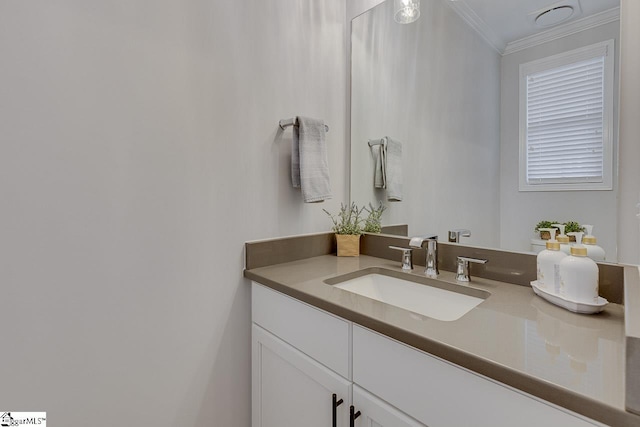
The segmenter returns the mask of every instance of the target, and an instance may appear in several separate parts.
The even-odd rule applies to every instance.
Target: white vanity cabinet
[[[254,283],[252,289],[252,427],[349,427],[351,398],[350,361],[350,343],[351,323]]]
[[[486,427],[541,426],[592,427],[600,424],[543,401],[328,313],[253,282],[252,293],[253,340],[252,357],[252,427],[350,426],[350,405],[358,415],[353,427],[452,427],[463,426]],[[332,394],[344,402],[336,408],[336,425],[332,420]]]
[[[252,427],[281,427],[286,426],[327,427],[331,426],[344,427],[349,426],[349,410],[351,390],[351,383],[263,329],[254,324],[252,328]],[[333,424],[333,395],[338,403],[342,398],[342,403],[335,408],[336,424]]]
[[[362,327],[353,325],[353,382],[414,418],[430,427],[472,426],[477,427],[537,427],[541,426],[590,427],[601,425],[496,382]]]
[[[353,405],[356,411],[360,411],[360,415],[355,421],[355,425],[359,427],[427,427],[382,400],[356,385],[353,385]]]

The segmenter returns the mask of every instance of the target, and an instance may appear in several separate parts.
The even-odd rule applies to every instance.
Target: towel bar
[[[372,147],[376,145],[382,145],[384,140],[384,137],[383,139],[369,140],[368,143],[369,147]]]
[[[283,119],[279,121],[279,125],[282,130],[289,126],[298,126],[297,119],[298,118],[292,118],[290,119]],[[325,129],[327,133],[329,131],[329,127],[325,124]]]

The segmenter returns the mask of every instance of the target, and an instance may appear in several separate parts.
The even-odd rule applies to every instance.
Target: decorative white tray
[[[576,313],[585,314],[592,314],[601,312],[609,302],[604,298],[598,296],[598,302],[594,304],[583,303],[567,300],[554,293],[549,292],[538,287],[537,281],[532,281],[531,286],[536,294],[546,300],[554,304]]]

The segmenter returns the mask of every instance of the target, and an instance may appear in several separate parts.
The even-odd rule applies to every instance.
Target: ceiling
[[[610,19],[612,15],[619,14],[619,0],[454,0],[449,3],[461,16],[503,54],[509,44],[520,41],[539,33],[557,31],[557,27],[568,26],[576,27],[582,24],[589,26],[593,21]],[[565,21],[553,26],[541,27],[535,23],[535,17],[546,10],[566,5],[573,7],[574,11],[573,15]]]

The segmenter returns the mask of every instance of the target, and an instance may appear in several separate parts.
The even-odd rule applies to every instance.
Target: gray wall
[[[2,410],[47,411],[51,425],[107,427],[117,423],[152,426],[248,426],[250,422],[250,299],[248,283],[241,275],[244,240],[328,230],[331,223],[320,208],[335,210],[347,197],[348,147],[345,136],[346,51],[344,0],[247,0],[243,1],[167,0],[0,1],[0,255],[1,338],[4,344],[0,364]],[[303,205],[300,193],[289,187],[290,128],[283,136],[277,133],[278,120],[300,114],[324,118],[331,129],[327,137],[334,200],[321,204]]]
[[[501,158],[500,201],[501,235],[500,247],[510,250],[529,251],[534,226],[542,219],[553,219],[563,221],[575,220],[583,224],[593,224],[598,243],[606,250],[608,260],[616,260],[616,241],[617,219],[616,210],[618,185],[615,181],[613,191],[590,191],[518,192],[519,150],[519,65],[531,61],[614,38],[616,47],[616,58],[619,58],[620,30],[620,22],[613,22],[517,52],[503,56],[501,68]],[[616,64],[614,107],[614,123],[618,122],[618,65]],[[617,130],[614,134],[614,140],[618,137]],[[614,168],[614,178],[618,169]]]
[[[472,229],[472,236],[464,242],[497,248],[499,241],[499,145],[500,55],[486,44],[444,1],[422,2],[420,20],[408,25],[395,24],[392,17],[392,1],[354,20],[352,24],[352,62],[351,157],[351,197],[360,205],[384,199],[388,207],[385,223],[408,223],[410,236],[433,231],[446,240],[447,230],[460,227]],[[386,202],[386,191],[373,189],[373,161],[367,141],[387,135],[403,143],[403,202]]]

